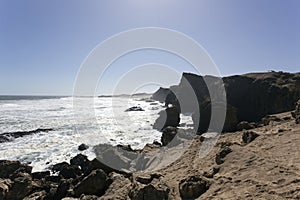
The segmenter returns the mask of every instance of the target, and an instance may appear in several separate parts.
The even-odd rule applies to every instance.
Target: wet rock
[[[164,129],[164,128],[169,126],[174,127],[175,127],[179,126],[180,120],[180,113],[177,107],[172,106],[165,109],[165,110],[160,112],[159,115],[158,119],[155,122],[153,126],[153,128],[158,130],[160,131]]]
[[[63,163],[58,163],[54,165],[51,167],[51,171],[55,173],[55,172],[59,172],[63,169],[69,166],[70,165],[66,162],[61,162]]]
[[[11,138],[16,138],[23,137],[23,136],[35,134],[41,132],[47,132],[55,130],[53,129],[48,129],[38,128],[38,129],[27,131],[21,131],[13,132],[1,133],[0,136],[0,143],[5,142],[11,141],[13,139]]]
[[[210,185],[209,181],[201,177],[197,176],[192,176],[185,179],[181,180],[179,184],[179,189],[180,195],[182,198],[183,199],[193,199],[197,198],[203,194],[209,189]]]
[[[255,140],[255,139],[260,135],[253,131],[247,131],[243,133],[242,137],[242,141],[246,144],[247,144]]]
[[[134,111],[143,111],[145,110],[138,106],[134,106],[132,107],[131,107],[125,110],[125,112]]]
[[[59,175],[66,179],[75,178],[76,178],[82,174],[81,170],[77,167],[79,166],[69,165],[67,166],[64,167],[64,169],[63,167],[59,173]]]
[[[32,187],[32,179],[29,173],[22,173],[22,175],[12,180],[12,183],[6,196],[6,200],[15,200],[22,199],[28,195],[31,191]]]
[[[247,130],[255,128],[255,126],[251,123],[244,121],[241,122],[237,124],[237,129],[236,127],[237,131]]]
[[[78,149],[79,151],[83,151],[89,148],[89,146],[85,144],[82,144],[78,146]]]
[[[90,161],[88,160],[87,156],[80,154],[77,155],[70,160],[70,164],[72,165],[79,166],[83,172],[85,172],[89,166],[90,165]]]
[[[70,181],[68,180],[63,179],[58,186],[57,191],[56,189],[55,199],[61,199],[66,196],[71,185]]]
[[[0,160],[0,178],[9,178],[13,173],[18,172],[25,172],[31,174],[32,169],[33,168],[27,165],[22,164],[18,161],[12,161],[4,160]]]
[[[77,184],[74,188],[74,194],[76,197],[80,197],[82,194],[91,195],[100,195],[104,193],[106,188],[107,188],[107,176],[103,170],[99,169],[92,171],[90,174]]]
[[[47,177],[45,176],[50,176],[50,171],[44,171],[40,172],[36,172],[32,173],[32,178],[35,179],[41,179]]]

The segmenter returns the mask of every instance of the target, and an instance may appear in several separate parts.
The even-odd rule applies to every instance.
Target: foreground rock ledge
[[[88,160],[86,156],[79,154],[70,160],[70,164],[66,162],[55,165],[52,169],[57,171],[58,175],[50,175],[50,172],[31,172],[31,167],[16,161],[0,160],[0,199],[10,200],[15,199],[24,199],[28,200],[47,199],[136,199],[222,199],[300,199],[300,182],[299,178],[300,160],[299,154],[300,138],[300,127],[291,116],[290,112],[270,117],[266,125],[254,128],[250,131],[243,130],[238,132],[221,135],[217,143],[209,154],[203,158],[198,155],[201,145],[207,140],[200,136],[196,136],[191,144],[180,158],[165,168],[150,172],[127,173],[115,170],[104,165],[97,160]],[[160,148],[159,144],[152,146],[154,144],[146,146],[144,150],[150,152]],[[253,140],[252,133],[256,133],[260,135]],[[133,150],[127,146],[123,146],[129,153]]]

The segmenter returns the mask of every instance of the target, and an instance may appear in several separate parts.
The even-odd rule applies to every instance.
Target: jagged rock
[[[151,99],[153,99],[161,102],[165,102],[167,95],[170,93],[170,89],[160,87],[152,96]]]
[[[27,173],[22,173],[21,176],[18,177],[12,180],[12,183],[8,193],[6,195],[6,200],[16,200],[20,199],[20,200],[27,196],[31,191],[32,187],[32,177]]]
[[[71,184],[69,180],[62,179],[59,185],[58,186],[55,196],[55,199],[61,199],[66,196],[69,188],[70,188]]]
[[[260,135],[253,131],[247,131],[243,133],[242,137],[242,141],[246,144],[250,143],[251,142],[256,139],[256,138]]]
[[[70,160],[70,164],[72,165],[79,166],[83,172],[85,172],[89,166],[90,165],[90,161],[88,160],[87,156],[80,154],[77,155]]]
[[[125,112],[134,111],[143,111],[145,110],[138,106],[134,106],[132,107],[131,107],[125,110]]]
[[[69,165],[67,166],[64,167],[64,169],[63,167],[59,173],[59,175],[66,179],[75,178],[76,178],[82,174],[81,170],[77,167],[79,166]]]
[[[221,89],[224,85],[226,93],[227,104],[233,108],[227,114],[226,121],[229,116],[228,122],[233,122],[224,129],[233,127],[235,115],[233,111],[235,110],[237,119],[237,122],[245,121],[252,122],[259,122],[264,116],[272,114],[290,111],[294,109],[294,104],[300,97],[300,74],[295,72],[295,74],[280,72],[269,72],[267,73],[254,73],[242,75],[238,75],[220,78],[211,76],[200,76],[189,73],[183,73],[181,80],[178,86],[171,86],[170,89],[165,89],[166,92],[172,90],[180,103],[181,113],[190,113],[195,112],[195,108],[205,108],[205,104],[209,104],[211,102],[218,102],[219,97]],[[200,109],[200,114],[195,113],[195,122],[199,122],[199,115],[204,124],[200,124],[199,130],[203,133],[206,132],[207,124],[209,124],[210,114],[207,119],[203,119],[202,115],[205,116],[204,109]],[[172,103],[172,99],[170,102],[165,101],[166,104]],[[161,89],[155,93],[161,93],[162,89]],[[196,123],[195,126],[199,125],[198,123]],[[196,96],[196,99],[192,96]]]
[[[244,121],[243,121],[239,123],[238,122],[236,129],[238,131],[247,130],[255,128],[256,127],[252,124],[248,122]]]
[[[169,199],[169,195],[170,191],[169,187],[164,183],[159,180],[156,180],[147,185],[143,184],[135,183],[129,194],[130,199],[135,200],[156,200]]]
[[[78,149],[79,151],[83,151],[89,148],[89,146],[85,144],[82,144],[78,146]]]
[[[209,189],[210,185],[209,181],[201,177],[197,176],[192,176],[185,179],[181,180],[179,184],[179,189],[180,195],[182,199],[193,199],[197,198],[203,194]]]
[[[272,121],[275,122],[280,122],[281,120],[281,119],[275,116],[272,116],[268,115],[264,117],[263,117],[261,121],[263,125],[269,125],[271,121],[272,123]]]
[[[10,188],[12,183],[10,179],[0,179],[0,199],[5,199],[6,196],[9,191],[9,187]]]
[[[44,171],[40,172],[36,172],[32,173],[32,178],[35,179],[41,179],[47,177],[45,176],[50,176],[50,171]]]
[[[46,195],[46,191],[42,190],[44,191],[35,192],[24,198],[23,200],[41,200],[45,199]]]
[[[103,200],[120,199],[118,200],[129,199],[128,194],[131,187],[131,182],[127,177],[126,179],[123,175],[112,172],[109,178],[111,183],[107,189],[105,193],[100,199]]]
[[[82,194],[91,195],[100,195],[104,193],[107,186],[107,178],[108,178],[104,171],[100,169],[99,169],[92,171],[90,174],[77,184],[74,188],[74,194],[76,197],[80,197]]]
[[[228,154],[232,152],[231,148],[227,145],[222,144],[220,151],[216,154],[215,160],[218,165],[222,164],[223,162],[224,164],[224,159]]]
[[[16,172],[25,172],[31,174],[32,169],[33,168],[27,165],[22,164],[18,161],[12,161],[4,160],[0,160],[0,178],[9,178],[9,176]]]
[[[54,165],[51,167],[51,171],[55,173],[55,172],[59,172],[63,169],[69,166],[70,165],[66,162],[61,162],[63,163],[58,163]]]
[[[155,122],[153,126],[153,128],[158,130],[160,131],[164,129],[164,128],[169,126],[174,127],[175,127],[179,126],[180,120],[180,113],[178,109],[178,108],[174,107],[169,107],[159,113],[159,117]]]

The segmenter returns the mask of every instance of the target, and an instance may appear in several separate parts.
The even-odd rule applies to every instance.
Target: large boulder
[[[143,184],[136,182],[134,184],[129,194],[130,199],[135,200],[156,200],[169,199],[169,195],[170,191],[169,187],[163,182],[161,180],[155,179],[149,184]]]
[[[18,161],[12,161],[4,160],[0,160],[0,178],[9,178],[11,174],[13,174],[15,172],[25,172],[31,175],[32,167],[24,164],[22,164]]]
[[[209,189],[210,185],[209,181],[204,178],[197,176],[192,176],[190,177],[189,177],[180,181],[179,185],[179,189],[180,195],[182,199],[195,199],[202,195],[203,194]]]
[[[90,174],[77,184],[74,188],[74,194],[76,197],[80,197],[82,194],[91,195],[102,195],[105,191],[108,185],[108,178],[106,174],[103,170],[99,169],[92,171]]]
[[[32,177],[27,173],[19,173],[19,176],[13,179],[12,182],[12,183],[7,194],[6,195],[6,200],[20,200],[27,196],[31,191],[32,189]]]

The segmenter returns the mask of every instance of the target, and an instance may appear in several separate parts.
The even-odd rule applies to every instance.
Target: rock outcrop
[[[155,122],[153,126],[153,128],[158,130],[160,131],[169,126],[171,127],[175,127],[179,126],[180,120],[180,113],[177,107],[173,106],[169,107],[168,107],[164,110],[159,113],[159,117],[158,118]]]
[[[224,94],[219,94],[223,85],[225,89],[227,101],[227,115],[223,132],[231,131],[235,131],[237,123],[244,121],[251,122],[259,122],[264,116],[272,114],[290,111],[294,109],[294,104],[300,97],[300,73],[269,72],[267,73],[255,73],[231,76],[222,78],[210,76],[200,76],[189,73],[183,73],[182,78],[178,86],[173,86],[171,87],[180,105],[181,113],[194,113],[195,116],[193,117],[195,126],[198,127],[197,131],[202,133],[207,131],[207,125],[210,121],[211,102],[223,104],[225,102],[215,102]],[[167,89],[160,89],[151,97],[158,100],[163,99],[161,93],[166,94]],[[175,102],[173,98],[168,99],[166,98],[165,104],[171,104]],[[200,109],[200,113],[196,111]],[[160,99],[156,96],[162,97]]]

